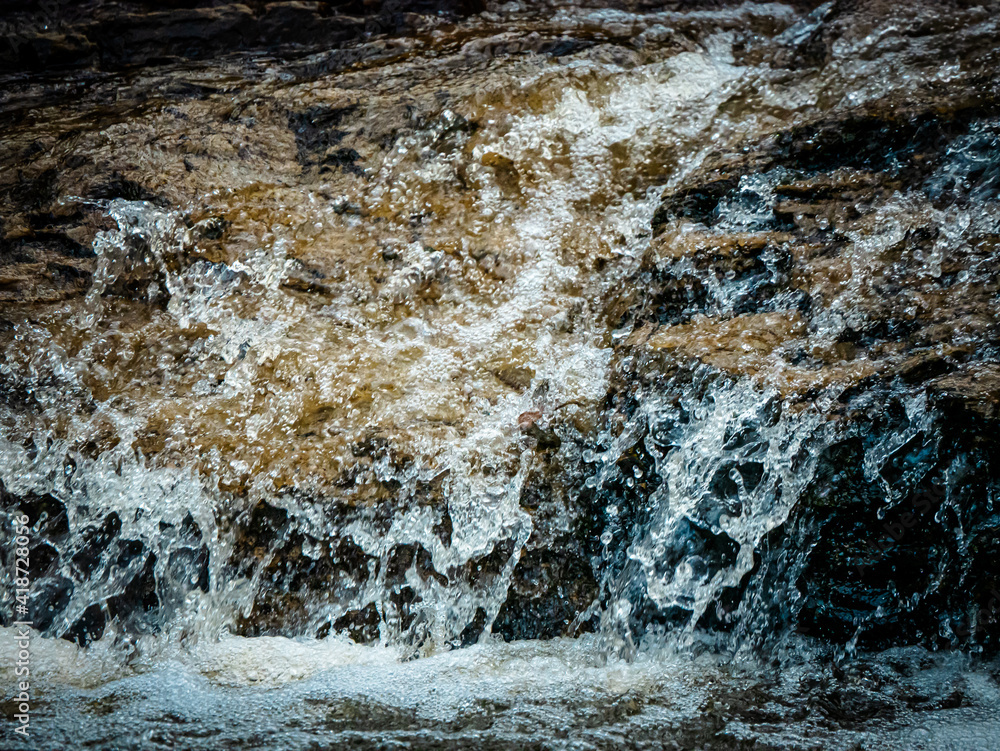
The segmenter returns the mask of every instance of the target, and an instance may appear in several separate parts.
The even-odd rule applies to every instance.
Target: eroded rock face
[[[157,10],[177,33],[142,38],[143,20],[113,50],[90,31],[61,81],[19,74],[5,84],[0,153],[3,509],[29,513],[46,567],[37,596],[46,632],[86,642],[103,634],[231,629],[251,635],[346,632],[359,641],[380,638],[426,650],[473,641],[488,629],[509,639],[571,635],[601,626],[632,645],[649,629],[716,631],[759,649],[794,627],[846,643],[860,627],[862,643],[994,643],[989,604],[996,542],[997,280],[1000,174],[995,17],[986,8],[828,3],[817,8],[759,5],[608,9],[450,6],[397,15],[390,33],[359,20],[377,11],[316,2]],[[259,53],[219,57],[217,46],[231,32]],[[91,23],[126,6],[102,6],[65,23]],[[24,67],[35,38],[3,58]],[[231,31],[205,36],[205,13]],[[327,32],[292,50],[306,26]]]
[[[690,397],[689,368],[748,381],[748,401],[754,389],[774,392],[781,410],[821,411],[826,421],[815,464],[800,465],[794,503],[769,507],[783,526],[769,537],[738,588],[751,592],[738,614],[723,605],[709,617],[735,620],[756,641],[768,618],[738,621],[754,609],[798,620],[801,630],[877,647],[910,640],[940,643],[995,641],[996,574],[986,560],[996,549],[996,384],[998,279],[997,158],[1000,154],[996,84],[968,61],[956,63],[955,86],[880,97],[854,106],[837,107],[713,153],[673,188],[667,190],[652,222],[656,236],[634,281],[631,333],[616,351],[626,400]],[[705,489],[710,506],[730,514],[781,466],[760,461],[776,444],[757,430],[770,424],[751,418],[749,428],[760,449],[735,457]],[[840,6],[830,8],[815,36],[841,26],[849,37],[852,14]],[[954,41],[959,60],[981,59],[983,39],[974,33]],[[940,51],[943,34],[916,47],[899,44],[911,61]],[[720,525],[698,508],[689,517],[709,534],[720,535]],[[791,564],[790,548],[816,546]],[[639,439],[657,422],[651,414]]]

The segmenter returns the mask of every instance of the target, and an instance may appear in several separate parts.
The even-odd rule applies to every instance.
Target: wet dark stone
[[[157,580],[155,575],[156,555],[147,553],[142,559],[143,563],[141,568],[119,594],[107,599],[106,608],[109,618],[116,619],[128,634],[150,633],[159,631],[161,624],[160,599],[157,594]],[[181,576],[189,576],[188,571],[175,572]],[[134,562],[131,568],[135,569]],[[205,576],[207,581],[207,570]]]
[[[353,106],[337,108],[318,106],[304,111],[289,114],[289,127],[295,134],[299,161],[304,165],[315,164],[321,156],[331,147],[338,145],[347,133],[336,127],[357,108]]]
[[[81,529],[74,542],[75,553],[71,556],[73,574],[78,581],[82,580],[88,577],[100,563],[102,555],[121,530],[121,522],[119,516],[115,513],[110,513],[100,525],[91,525]]]
[[[716,222],[720,203],[724,200],[739,200],[740,173],[749,175],[780,167],[811,175],[847,168],[883,173],[882,181],[901,179],[908,182],[925,180],[944,159],[949,146],[968,134],[974,122],[995,115],[999,108],[994,98],[985,95],[981,101],[942,111],[935,106],[921,107],[918,103],[906,112],[891,103],[874,103],[867,111],[851,112],[787,130],[769,138],[766,143],[747,147],[748,156],[742,158],[743,168],[730,165],[716,173],[708,173],[699,184],[686,186],[666,194],[652,221],[654,233],[659,232],[671,218],[686,218],[711,226]],[[990,167],[968,168],[972,185],[980,185],[979,191],[989,191],[995,181]],[[842,189],[832,194],[820,187],[805,194],[796,191],[795,197],[816,200],[844,194]],[[982,150],[994,154],[996,144],[987,131],[978,141]],[[929,186],[931,195],[939,196],[955,184],[931,182]],[[790,229],[793,225],[787,217],[780,222],[760,229]]]
[[[658,231],[670,217],[686,218],[712,225],[720,200],[736,191],[738,178],[725,178],[696,187],[682,189],[667,196],[654,215],[652,222],[654,232]]]
[[[572,634],[570,628],[578,617],[591,605],[598,593],[597,583],[590,562],[582,557],[551,550],[531,550],[523,554],[515,570],[512,585],[492,627],[492,632],[509,641],[519,639],[545,639],[573,634],[593,629],[593,623],[579,623]]]
[[[342,616],[331,624],[334,631],[340,633],[345,633],[357,643],[371,643],[379,640],[381,619],[377,609],[373,603],[369,603],[366,607],[360,610],[353,610]],[[317,635],[321,638],[330,632],[329,625]]]
[[[103,609],[100,604],[93,604],[87,608],[81,616],[63,636],[67,640],[76,642],[80,646],[85,646],[90,643],[101,638],[106,627],[107,619]]]
[[[325,153],[321,160],[324,170],[336,168],[354,174],[362,176],[366,173],[357,163],[361,156],[357,151],[351,148],[341,148]]]
[[[77,534],[71,536],[64,504],[52,496],[13,496],[0,485],[0,509],[7,514],[26,514],[32,538],[29,558],[32,577],[29,599],[29,609],[34,626],[43,634],[63,637],[84,645],[101,637],[108,622],[115,621],[126,634],[148,633],[159,630],[165,616],[164,605],[176,607],[193,587],[207,592],[209,586],[208,549],[202,544],[200,531],[190,515],[178,529],[161,522],[160,527],[164,540],[179,538],[192,546],[173,550],[164,578],[158,580],[155,571],[157,558],[142,541],[123,538],[121,519],[111,513],[100,522],[87,525]],[[93,584],[111,590],[110,596],[92,604],[71,624],[65,624],[63,617],[74,593]],[[10,553],[4,543],[0,548],[0,558],[5,559]],[[161,600],[167,594],[169,602]]]
[[[481,0],[435,0],[359,2],[309,2],[249,0],[245,3],[227,3],[210,0],[187,0],[172,2],[89,0],[82,2],[59,0],[0,7],[0,20],[11,25],[0,46],[0,73],[65,69],[92,66],[111,70],[129,66],[157,64],[175,59],[197,59],[251,50],[296,52],[319,49],[361,38],[365,34],[397,34],[419,29],[422,17],[460,17],[486,9]]]
[[[108,180],[94,187],[89,196],[96,199],[114,199],[119,198],[132,201],[147,201],[162,206],[168,205],[166,201],[137,182],[117,174],[113,174]]]
[[[69,603],[75,587],[73,581],[66,577],[59,575],[54,576],[48,576],[35,581],[29,602],[30,615],[34,626],[39,632],[44,633],[50,632],[53,623],[62,614]]]

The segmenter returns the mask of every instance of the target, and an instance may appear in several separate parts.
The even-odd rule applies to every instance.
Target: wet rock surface
[[[796,631],[841,644],[995,647],[997,574],[998,254],[1000,250],[1000,116],[995,9],[969,4],[691,4],[623,8],[357,4],[303,3],[162,6],[98,3],[10,13],[0,117],[0,323],[4,514],[28,513],[40,572],[33,600],[43,633],[78,641],[226,628],[248,636],[348,634],[357,641],[404,643],[413,655],[474,642],[488,630],[510,640],[603,632],[625,654],[660,631],[712,634],[718,645],[766,652]]]
[[[794,589],[805,596],[797,626],[806,632],[880,648],[907,641],[937,643],[995,642],[997,575],[987,560],[996,547],[996,446],[997,240],[995,219],[980,222],[978,197],[992,196],[997,114],[992,89],[978,83],[966,94],[926,102],[879,100],[866,107],[771,134],[732,153],[713,156],[677,190],[668,191],[653,220],[655,239],[634,284],[645,293],[629,316],[634,330],[619,351],[625,388],[632,388],[638,359],[641,385],[655,393],[665,371],[700,363],[730,376],[748,376],[778,391],[787,410],[831,398],[826,414],[838,426],[784,532],[772,542],[786,554],[791,529],[813,541]],[[734,496],[747,478],[743,465],[727,480]],[[871,471],[871,451],[882,451],[878,472]],[[685,378],[665,391],[690,388]],[[781,592],[776,581],[764,586]]]
[[[6,32],[0,58],[3,72],[38,72],[94,67],[105,70],[160,64],[168,60],[185,60],[245,53],[256,50],[290,53],[326,48],[375,34],[412,33],[486,9],[474,0],[449,0],[421,2],[334,2],[292,1],[231,3],[188,0],[164,3],[93,0],[83,3],[44,0],[0,10],[0,20]]]

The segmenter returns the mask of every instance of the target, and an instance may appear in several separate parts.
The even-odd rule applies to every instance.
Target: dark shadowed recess
[[[85,67],[113,70],[131,66],[155,64],[180,59],[201,59],[248,51],[287,52],[318,49],[352,41],[374,34],[397,34],[415,31],[431,16],[448,21],[485,10],[484,0],[353,0],[349,2],[266,2],[259,0],[231,3],[218,0],[181,0],[114,2],[107,0],[37,0],[25,3],[0,3],[0,73],[35,72]]]
[[[505,3],[488,0],[351,0],[344,2],[321,0],[246,0],[237,3],[224,0],[132,0],[118,3],[111,0],[35,0],[19,3],[0,2],[0,74],[42,72],[84,68],[111,70],[182,60],[213,58],[234,53],[261,52],[292,54],[319,50],[377,35],[408,35],[437,24],[500,8]],[[580,2],[542,2],[522,3],[527,12],[546,17],[557,8],[573,7],[618,9],[636,12],[713,9],[742,4],[733,0],[584,0]],[[806,12],[820,4],[817,0],[790,0],[787,4]]]

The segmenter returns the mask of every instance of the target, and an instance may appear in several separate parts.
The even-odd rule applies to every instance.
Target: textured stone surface
[[[821,407],[844,431],[823,457],[811,492],[767,539],[769,551],[815,541],[794,584],[805,595],[799,626],[847,642],[858,617],[870,618],[871,643],[944,642],[935,622],[985,598],[995,585],[998,376],[998,234],[975,219],[997,205],[999,186],[997,27],[988,10],[970,5],[828,3],[810,17],[811,3],[777,13],[755,4],[712,16],[724,3],[675,3],[660,15],[637,3],[623,16],[480,7],[470,3],[399,6],[300,2],[162,6],[100,3],[59,8],[53,29],[38,28],[44,7],[4,17],[15,28],[0,56],[8,71],[0,112],[0,343],[4,348],[5,427],[24,446],[64,441],[79,460],[96,460],[126,442],[156,468],[190,467],[212,487],[225,560],[208,562],[211,533],[201,518],[172,519],[170,555],[157,554],[120,509],[74,519],[75,539],[65,540],[65,504],[54,497],[4,494],[4,509],[22,508],[38,523],[50,573],[39,597],[56,611],[93,573],[110,581],[93,606],[51,631],[85,643],[116,619],[126,631],[156,630],[191,591],[209,591],[208,577],[267,582],[234,621],[247,634],[348,632],[361,641],[377,638],[380,624],[405,632],[420,612],[419,590],[463,585],[501,588],[492,629],[506,638],[550,637],[595,627],[587,608],[609,599],[606,573],[629,566],[624,528],[646,524],[645,505],[658,486],[642,436],[621,451],[622,481],[600,498],[587,485],[597,435],[630,420],[638,394],[679,400],[696,370],[777,393],[786,414]],[[477,522],[452,517],[449,498],[489,496],[517,476],[517,498],[493,546],[438,570],[431,547],[454,551]],[[925,395],[935,418],[926,440],[895,448],[886,461],[922,470],[881,481],[857,467],[864,449],[905,423],[905,399]],[[935,481],[966,483],[945,512],[882,550],[883,527]],[[388,536],[396,511],[439,513],[423,544],[400,538],[366,550],[348,532],[359,519]],[[164,246],[107,218],[111,200],[141,201],[175,218]],[[652,186],[666,186],[635,240],[605,217],[624,195],[638,203]],[[217,294],[185,320],[168,283],[194,269]],[[489,324],[507,304],[518,311],[486,345],[454,333]],[[721,562],[734,557],[731,541],[693,526],[689,536]],[[635,609],[638,627],[684,620],[644,602]],[[704,625],[730,629],[739,593],[732,591]],[[601,540],[612,495],[623,519],[608,553]],[[110,276],[93,242],[120,231]],[[610,382],[597,379],[605,361],[568,362],[581,352],[611,357]],[[454,639],[469,642],[485,628],[481,609]],[[752,575],[780,577],[786,570],[764,557]],[[376,578],[386,594],[379,613],[364,587]],[[461,473],[445,449],[468,444]],[[910,612],[900,602],[918,591],[934,590]],[[721,477],[708,495],[724,500],[730,488]],[[533,243],[546,244],[547,266],[535,263]],[[898,497],[887,522],[878,516],[886,497]],[[531,520],[529,536],[519,539],[518,514]],[[978,628],[973,638],[988,643],[997,632]]]
[[[486,8],[475,0],[429,0],[425,2],[339,2],[288,0],[273,2],[220,3],[201,0],[161,3],[133,0],[129,2],[45,0],[0,10],[0,21],[6,29],[0,53],[0,72],[60,70],[92,66],[108,70],[153,64],[173,59],[195,59],[245,53],[252,50],[292,52],[319,49],[356,40],[371,34],[412,33]]]

